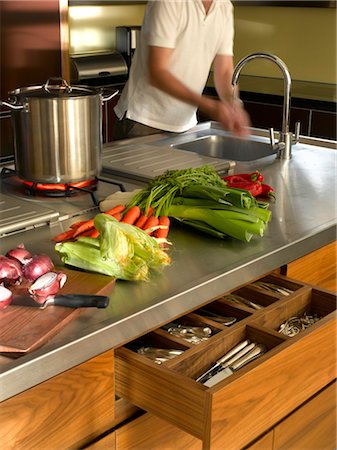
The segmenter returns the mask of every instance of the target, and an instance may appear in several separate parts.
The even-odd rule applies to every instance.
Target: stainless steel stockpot
[[[0,103],[12,110],[12,122],[14,133],[15,159],[16,171],[19,177],[27,181],[42,183],[64,183],[68,184],[91,179],[98,175],[101,169],[102,153],[102,104],[118,94],[118,90],[114,89],[108,93],[98,89],[84,86],[70,86],[64,79],[50,78],[44,85],[19,88],[9,93],[9,100]]]

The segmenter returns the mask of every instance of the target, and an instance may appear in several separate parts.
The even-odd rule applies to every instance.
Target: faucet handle
[[[269,134],[271,145],[274,149],[276,145],[275,136],[274,128],[270,128],[269,130]]]
[[[299,142],[300,132],[300,124],[301,126],[300,122],[296,122],[295,124],[295,128],[294,137],[292,141],[293,144],[295,144]]]

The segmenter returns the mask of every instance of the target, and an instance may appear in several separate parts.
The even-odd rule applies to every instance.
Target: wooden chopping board
[[[6,356],[17,357],[36,349],[41,346],[70,322],[76,318],[83,308],[72,308],[56,306],[49,306],[43,310],[35,307],[9,305],[6,309],[0,311],[0,353],[6,353]],[[114,287],[115,279],[104,275],[73,270],[63,267],[55,270],[61,271],[67,275],[67,280],[63,288],[58,292],[66,294],[86,294],[109,295]],[[13,293],[23,293],[23,287],[19,287],[12,289]],[[94,315],[97,308],[91,308]]]

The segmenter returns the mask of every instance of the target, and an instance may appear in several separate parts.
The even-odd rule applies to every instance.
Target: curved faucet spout
[[[281,135],[278,144],[279,154],[278,152],[278,157],[288,159],[291,157],[291,150],[292,136],[289,132],[290,114],[291,83],[291,77],[288,69],[285,63],[278,57],[274,55],[265,53],[254,53],[241,59],[234,69],[232,78],[233,92],[235,96],[236,87],[241,70],[250,61],[256,59],[266,59],[273,62],[281,69],[284,80],[284,94],[283,111]]]

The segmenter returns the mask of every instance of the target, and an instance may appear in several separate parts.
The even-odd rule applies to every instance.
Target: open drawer
[[[281,286],[283,294],[260,291],[261,287],[253,283],[233,292],[251,299],[262,308],[256,309],[235,303],[226,295],[179,319],[181,324],[189,320],[189,325],[199,325],[203,322],[215,332],[206,340],[195,345],[160,329],[150,333],[122,348],[116,349],[116,393],[139,407],[156,415],[202,440],[204,448],[242,448],[270,428],[335,378],[336,372],[336,295],[280,276],[270,275],[259,281]],[[265,352],[221,381],[210,387],[195,380],[226,353],[245,340],[264,345]],[[279,325],[292,316],[303,314],[318,314],[320,319],[292,338],[278,332]],[[159,364],[138,351],[149,346],[179,350],[173,358]],[[212,321],[209,316],[205,317],[205,310],[221,315],[223,307],[223,316],[237,315],[238,320],[228,327]]]

